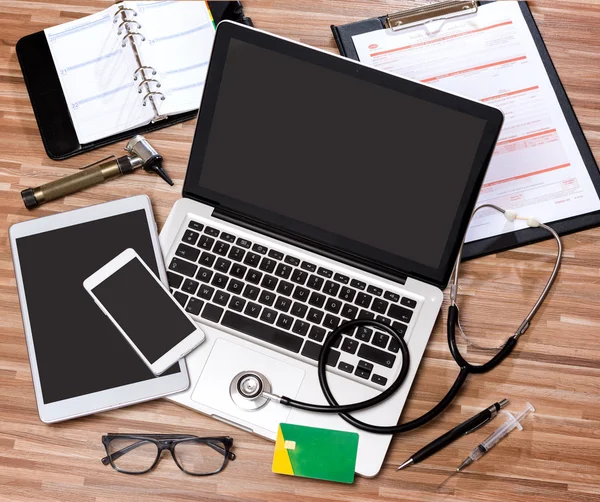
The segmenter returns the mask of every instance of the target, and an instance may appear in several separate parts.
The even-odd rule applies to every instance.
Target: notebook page
[[[150,110],[141,106],[141,100],[132,77],[135,67],[132,68],[127,55],[132,49],[127,45],[124,49],[116,32],[117,26],[113,24],[113,16],[116,10],[115,5],[99,13],[44,30],[48,42],[79,142],[83,144],[95,141],[149,122],[154,114]]]
[[[353,40],[361,61],[392,73],[414,79],[438,88],[484,102],[502,109],[505,121],[477,203],[492,203],[547,222],[559,220],[600,209],[600,202],[559,104],[528,27],[516,1],[501,1],[481,6],[478,13],[442,23],[438,32],[430,33],[431,27],[417,27],[399,31],[383,30],[354,36]],[[524,222],[509,223],[492,212],[480,211],[467,231],[467,242],[517,230],[527,226]]]
[[[161,88],[156,88],[156,84],[152,84],[154,90],[163,92],[165,99],[157,103],[162,114],[174,114],[199,108],[205,78],[214,38],[215,28],[206,2],[196,1],[160,1],[156,2],[128,2],[129,6],[137,10],[142,27],[140,30],[147,40],[137,44],[144,64],[150,65],[159,73],[154,78],[160,81]]]

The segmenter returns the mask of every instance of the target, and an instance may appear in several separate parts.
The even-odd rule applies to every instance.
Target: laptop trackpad
[[[230,393],[230,385],[235,376],[242,371],[257,371],[266,376],[272,385],[272,392],[279,395],[284,395],[292,398],[296,397],[305,374],[304,370],[243,346],[233,343],[221,338],[217,340],[213,348],[192,395],[192,399],[219,412],[222,416],[233,419],[237,418],[253,425],[272,431],[276,431],[279,424],[286,421],[291,409],[274,402],[270,402],[260,409],[253,411],[243,410],[231,400]]]

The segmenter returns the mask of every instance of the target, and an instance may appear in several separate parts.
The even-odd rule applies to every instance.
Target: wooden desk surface
[[[271,474],[272,443],[162,400],[54,425],[43,425],[37,414],[9,246],[8,228],[16,222],[145,192],[151,197],[160,229],[180,193],[194,127],[193,121],[148,135],[165,159],[165,167],[177,184],[171,189],[156,177],[142,173],[87,190],[29,212],[22,206],[20,191],[71,173],[81,166],[118,151],[124,144],[114,145],[61,162],[50,161],[45,155],[17,60],[14,44],[24,35],[95,12],[110,5],[111,1],[41,0],[0,0],[0,313],[0,499],[10,501],[249,500],[348,500],[581,501],[600,500],[600,263],[599,228],[564,237],[564,259],[558,281],[527,335],[521,340],[513,356],[490,374],[470,379],[461,395],[440,418],[420,430],[395,438],[379,477],[359,480],[348,486]],[[544,284],[554,259],[555,245],[551,241],[466,263],[460,289],[466,328],[481,341],[499,341],[514,330]],[[594,154],[600,160],[600,0],[532,1],[532,9]],[[101,433],[121,431],[233,435],[238,458],[220,475],[199,480],[182,474],[168,457],[153,473],[139,477],[122,475],[102,465]],[[247,0],[246,11],[256,26],[327,50],[336,51],[329,24],[340,24],[406,7],[414,2],[385,0],[338,1],[312,0],[289,2]],[[449,477],[474,445],[492,431],[491,425],[461,440],[419,465],[398,473],[396,467],[427,442],[502,397],[511,399],[510,410],[521,410],[527,400],[537,408],[522,432],[515,432],[486,457],[461,474]],[[445,303],[402,418],[408,420],[431,408],[445,393],[458,372],[445,342]],[[468,351],[476,361],[480,355]]]

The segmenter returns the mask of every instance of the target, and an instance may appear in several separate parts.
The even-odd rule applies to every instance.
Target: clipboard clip
[[[411,27],[425,24],[432,21],[445,20],[470,14],[478,13],[478,1],[455,1],[453,0],[434,4],[406,11],[386,15],[385,24],[386,28],[397,31]]]

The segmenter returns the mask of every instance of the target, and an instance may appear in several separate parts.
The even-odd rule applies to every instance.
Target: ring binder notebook
[[[164,2],[124,1],[96,14],[24,37],[17,43],[17,54],[44,146],[49,158],[59,160],[109,144],[195,118],[202,93],[203,79],[207,66],[215,24],[225,19],[251,25],[251,20],[245,16],[240,1],[193,2]]]

